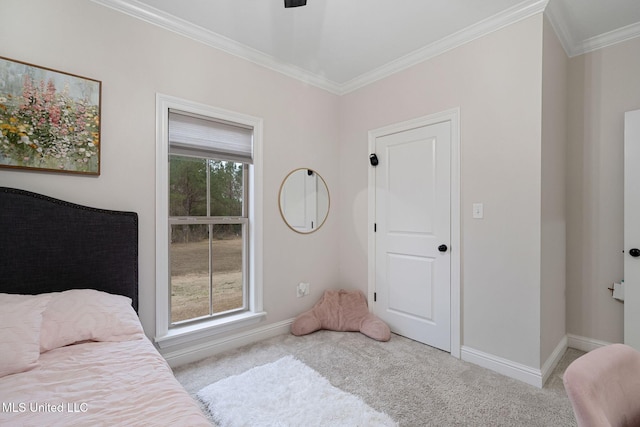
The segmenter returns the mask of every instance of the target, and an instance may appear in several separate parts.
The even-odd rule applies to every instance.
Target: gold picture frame
[[[22,62],[0,56],[0,167],[94,175],[100,175],[100,162],[101,82],[96,80]]]

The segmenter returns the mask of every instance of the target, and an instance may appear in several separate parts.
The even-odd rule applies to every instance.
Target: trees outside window
[[[169,194],[171,309],[171,320],[172,324],[235,312],[246,309],[246,247],[245,240],[247,221],[245,206],[245,181],[247,165],[243,163],[206,158],[170,155]]]

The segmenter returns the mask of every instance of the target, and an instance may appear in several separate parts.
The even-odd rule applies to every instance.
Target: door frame
[[[416,118],[368,131],[368,142],[369,154],[374,152],[376,139],[383,136],[416,128],[449,121],[451,125],[451,163],[450,175],[451,211],[450,224],[451,230],[450,253],[451,264],[450,276],[451,280],[450,325],[451,355],[459,359],[461,355],[461,291],[460,287],[461,273],[460,200],[460,108],[456,107],[442,112]],[[376,200],[375,168],[370,165],[368,176],[368,297],[369,306],[373,308],[374,300],[376,264],[375,262],[376,254],[374,229]]]

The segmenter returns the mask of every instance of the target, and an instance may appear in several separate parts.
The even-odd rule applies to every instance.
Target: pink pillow
[[[0,294],[0,356],[0,377],[29,370],[37,366],[40,353],[40,337],[42,318],[42,314],[51,297],[50,295],[42,295],[38,296],[26,295]]]
[[[313,308],[297,316],[291,326],[291,333],[297,336],[308,334],[321,329],[337,331],[359,331],[363,334],[379,341],[389,341],[391,336],[390,328],[384,321],[369,311],[366,298],[360,290],[350,291],[342,290],[326,290],[320,300],[315,304]]]
[[[137,315],[131,305],[131,299],[124,296],[111,294],[91,289],[76,289],[54,294],[42,315],[42,327],[40,337],[40,353],[82,341],[126,341],[140,339],[145,335]]]

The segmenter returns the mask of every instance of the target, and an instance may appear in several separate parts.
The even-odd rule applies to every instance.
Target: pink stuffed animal
[[[390,330],[387,324],[368,310],[366,298],[361,291],[327,290],[317,304],[310,310],[299,315],[294,321],[291,327],[291,333],[297,336],[304,335],[323,329],[337,331],[358,331],[369,337],[379,341],[388,341],[390,337]]]

